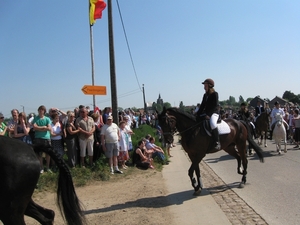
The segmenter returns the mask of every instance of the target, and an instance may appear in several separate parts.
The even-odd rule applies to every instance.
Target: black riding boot
[[[219,135],[218,128],[216,128],[212,130],[212,136],[214,143],[214,147],[216,150],[220,150],[221,146],[220,147]]]

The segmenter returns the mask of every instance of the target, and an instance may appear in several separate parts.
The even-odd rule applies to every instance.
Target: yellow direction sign
[[[84,85],[81,90],[82,90],[82,92],[86,95],[106,95],[106,86],[102,86],[88,85]]]

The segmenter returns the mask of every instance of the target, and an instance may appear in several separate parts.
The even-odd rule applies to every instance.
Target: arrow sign
[[[100,86],[88,85],[84,85],[81,90],[82,90],[82,92],[86,95],[106,95],[106,86]]]

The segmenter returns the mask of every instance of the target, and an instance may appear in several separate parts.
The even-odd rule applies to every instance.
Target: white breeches
[[[217,123],[219,116],[218,114],[214,113],[213,113],[210,119],[210,125],[212,130],[216,128],[217,128]]]

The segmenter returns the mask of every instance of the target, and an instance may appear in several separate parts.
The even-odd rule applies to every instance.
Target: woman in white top
[[[51,144],[53,148],[60,156],[61,157],[63,157],[64,153],[63,138],[63,133],[62,126],[59,120],[59,116],[58,113],[53,113],[51,117],[52,119],[51,128]]]

